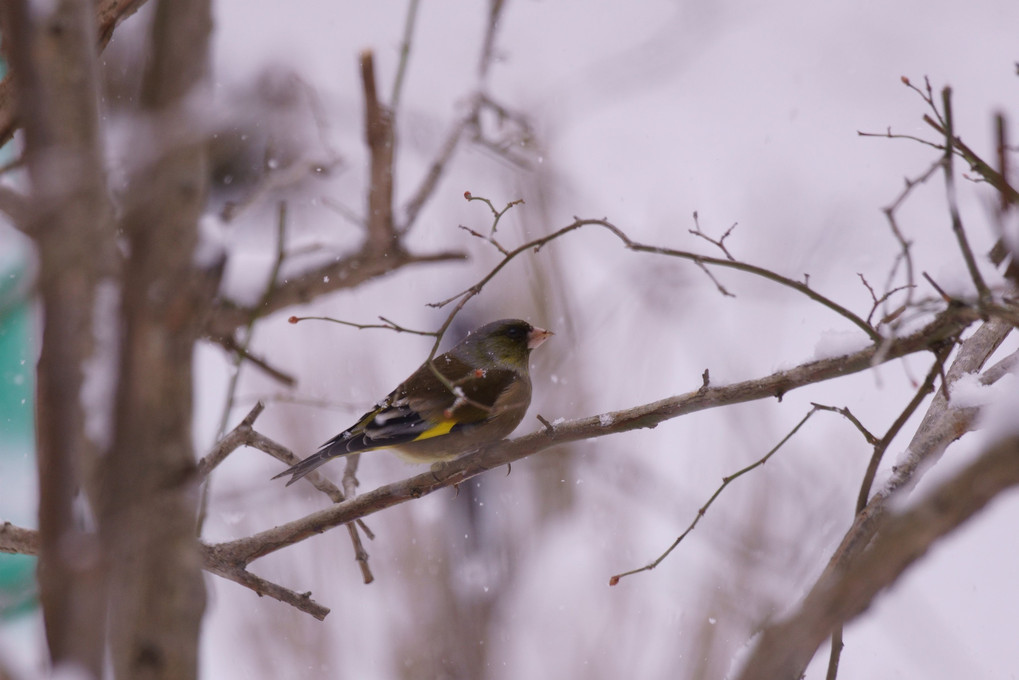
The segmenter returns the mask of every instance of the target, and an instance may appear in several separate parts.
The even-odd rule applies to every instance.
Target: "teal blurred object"
[[[0,223],[0,521],[9,521],[23,527],[35,527],[37,510],[34,426],[33,414],[35,353],[32,341],[32,320],[28,302],[31,277],[29,245],[23,236],[8,225]],[[36,557],[0,553],[0,621],[33,610],[37,607]],[[0,153],[0,162],[11,156],[10,143]],[[0,78],[6,70],[0,60]]]
[[[35,449],[33,416],[35,359],[31,339],[31,319],[27,296],[27,286],[30,276],[28,269],[28,249],[9,227],[0,226],[0,521],[10,521],[21,526],[34,526],[37,507],[34,453]],[[0,554],[0,620],[31,609],[36,606],[35,558],[23,555]]]

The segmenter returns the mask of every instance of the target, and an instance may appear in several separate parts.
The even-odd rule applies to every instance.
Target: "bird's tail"
[[[285,485],[290,486],[339,454],[328,446],[273,477],[274,480],[287,475],[292,475],[291,479]]]

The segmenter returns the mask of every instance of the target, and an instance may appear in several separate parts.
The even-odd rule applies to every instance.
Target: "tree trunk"
[[[132,154],[151,161],[133,177],[127,193],[123,230],[129,248],[123,279],[122,314],[123,331],[114,443],[103,472],[101,527],[110,565],[109,634],[115,677],[183,679],[196,677],[199,633],[206,598],[195,530],[198,482],[192,443],[192,353],[218,281],[217,271],[207,275],[196,268],[197,223],[206,204],[208,171],[202,125],[189,114],[187,106],[203,96],[211,20],[209,4],[201,0],[161,1],[157,7],[141,100],[140,134]]]
[[[99,677],[104,653],[104,624],[103,563],[96,534],[83,524],[84,513],[75,511],[74,500],[83,483],[88,463],[99,447],[104,423],[86,420],[87,387],[84,366],[95,357],[93,314],[96,289],[105,263],[112,264],[113,227],[98,122],[98,85],[92,7],[86,0],[64,0],[30,8],[24,0],[2,2],[5,47],[15,75],[20,118],[24,121],[25,158],[31,185],[29,207],[20,226],[36,241],[39,262],[38,289],[42,305],[42,342],[38,367],[37,424],[38,438],[40,558],[38,576],[47,639],[53,664],[74,663]]]

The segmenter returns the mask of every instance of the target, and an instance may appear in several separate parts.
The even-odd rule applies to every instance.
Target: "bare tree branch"
[[[444,262],[463,261],[467,259],[464,253],[450,251],[416,256],[400,249],[384,253],[374,253],[363,250],[335,262],[329,263],[295,276],[289,276],[285,282],[279,284],[257,312],[261,317],[294,305],[306,303],[318,296],[333,291],[354,288],[370,280],[386,275],[409,265]],[[230,334],[237,328],[246,324],[251,317],[252,310],[221,299],[215,302],[213,309],[206,320],[205,334],[212,337],[222,337]]]
[[[794,613],[765,630],[745,664],[738,680],[794,680],[801,677],[803,670],[816,650],[836,625],[849,621],[868,609],[878,594],[897,581],[906,569],[920,558],[940,539],[955,530],[1003,492],[1019,484],[1019,437],[1014,435],[991,446],[961,472],[901,514],[889,517],[869,548],[843,570],[828,572],[817,583]]]
[[[609,585],[614,587],[624,577],[652,570],[662,563],[696,527],[700,520],[714,502],[732,482],[741,477],[766,464],[769,459],[802,428],[815,412],[822,409],[815,404],[809,412],[773,447],[762,457],[756,461],[723,478],[721,483],[712,495],[696,512],[694,518],[688,526],[674,541],[668,548],[652,561],[644,566],[611,576],[609,580]]]
[[[291,466],[301,460],[290,450],[253,429],[254,423],[264,409],[264,405],[259,401],[238,425],[220,440],[206,456],[198,462],[197,473],[200,478],[205,478],[231,453],[242,446],[249,446],[267,453]],[[348,531],[364,583],[368,584],[375,580],[369,565],[369,556],[362,543],[359,528],[371,539],[372,534],[361,520],[348,524]],[[309,481],[320,491],[329,497],[333,503],[339,503],[346,499],[345,494],[331,482],[317,473],[309,474]],[[230,575],[226,577],[247,585],[248,575],[241,570],[230,570]]]
[[[550,447],[590,438],[642,428],[651,428],[668,419],[719,406],[781,396],[798,387],[868,369],[877,361],[889,361],[913,352],[924,351],[954,337],[977,316],[965,309],[949,308],[917,333],[881,343],[845,356],[811,362],[758,379],[717,387],[702,387],[695,391],[633,408],[559,424],[519,438],[498,443],[409,479],[381,487],[305,517],[248,537],[211,546],[222,559],[245,566],[255,559],[340,525],[449,486],[459,484],[487,470],[501,466]]]
[[[371,159],[367,222],[368,227],[365,250],[370,253],[379,254],[401,249],[393,218],[393,194],[395,139],[393,113],[379,98],[377,93],[373,54],[369,49],[360,54],[362,86],[365,96],[365,136]]]
[[[935,360],[928,372],[924,382],[916,392],[911,400],[880,439],[876,439],[857,422],[857,426],[867,435],[868,441],[874,447],[859,490],[855,513],[861,513],[866,506],[878,467],[887,450],[905,424],[912,416],[926,397],[933,391],[936,378],[943,374],[943,363],[952,348],[947,343],[935,351]],[[835,680],[843,645],[843,626],[840,624],[835,627],[832,633],[827,674],[827,680]]]
[[[106,46],[112,37],[115,28],[124,20],[136,12],[146,0],[98,0],[94,7],[97,41],[100,51]],[[16,92],[13,73],[8,73],[0,82],[0,147],[7,143],[21,124],[22,119],[17,112]],[[10,41],[14,36],[7,35],[5,40]]]
[[[474,455],[466,456],[434,470],[345,501],[339,489],[317,475],[309,476],[309,481],[330,495],[337,505],[253,536],[203,548],[209,570],[246,585],[256,581],[245,569],[252,560],[341,524],[348,523],[385,508],[464,481],[483,472],[547,448],[569,442],[656,425],[664,420],[705,409],[769,397],[779,397],[798,387],[869,368],[877,356],[887,361],[937,345],[954,336],[975,317],[958,308],[950,308],[922,330],[913,335],[889,341],[889,347],[873,347],[842,357],[813,362],[757,380],[719,387],[701,386],[697,391],[626,410],[546,427],[535,433],[494,445]],[[293,453],[249,428],[260,410],[257,405],[244,421],[228,435],[199,465],[200,473],[205,474],[242,442],[270,453],[288,465],[297,460]],[[282,589],[278,599],[298,606],[289,591]]]
[[[205,569],[216,575],[244,586],[254,591],[260,596],[267,596],[294,607],[299,610],[309,614],[321,621],[329,614],[330,610],[311,599],[311,593],[298,593],[253,574],[242,567],[224,562],[207,547],[203,547]]]
[[[448,298],[430,305],[441,308],[459,299],[456,311],[472,298],[513,259],[522,253],[532,250],[536,252],[549,243],[569,233],[587,226],[599,226],[608,230],[621,240],[627,248],[633,251],[674,257],[691,261],[701,266],[708,265],[735,269],[769,280],[797,291],[844,317],[862,330],[874,341],[882,340],[881,334],[860,317],[832,300],[812,290],[809,286],[759,266],[725,258],[716,258],[695,253],[645,244],[632,240],[622,229],[605,219],[583,219],[575,216],[573,223],[541,238],[535,239],[512,250],[487,274],[472,286]]]
[[[197,473],[200,478],[206,477],[231,453],[238,448],[247,444],[253,431],[252,425],[265,408],[263,402],[257,402],[241,422],[232,430],[218,441],[211,451],[197,463]]]
[[[873,477],[874,458],[883,452],[897,425],[905,423],[906,411],[899,417],[876,450],[861,489],[856,518],[853,524],[834,553],[818,583],[846,571],[863,552],[885,521],[889,500],[896,491],[905,493],[916,483],[919,474],[940,458],[949,445],[971,429],[979,411],[976,407],[954,408],[949,405],[950,385],[964,375],[979,370],[1012,329],[1003,320],[993,319],[984,324],[963,343],[947,375],[944,388],[937,393],[907,449],[907,453],[896,467],[892,478],[865,506],[861,507]],[[1015,360],[1010,356],[986,372],[982,379],[988,384],[1001,378]],[[837,667],[841,638],[840,630],[835,624],[833,646],[829,662],[829,676],[833,675]],[[924,392],[940,369],[940,357],[929,373],[927,380],[910,405],[918,404]],[[942,346],[938,352],[948,351]]]
[[[953,230],[971,278],[977,291],[980,302],[985,303],[989,301],[991,294],[977,266],[976,261],[967,239],[959,210],[955,188],[953,160],[954,156],[954,143],[955,139],[953,123],[954,118],[951,101],[951,88],[945,87],[942,91],[942,103],[944,114],[946,140],[943,164],[949,211]]]

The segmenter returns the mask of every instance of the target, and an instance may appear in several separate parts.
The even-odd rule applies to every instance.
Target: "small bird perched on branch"
[[[333,458],[374,449],[391,448],[405,459],[419,463],[445,461],[508,436],[523,419],[531,399],[529,360],[530,352],[543,343],[553,333],[518,319],[505,319],[490,323],[475,330],[449,351],[424,364],[351,427],[326,442],[317,452],[273,478],[292,475],[287,487]]]

